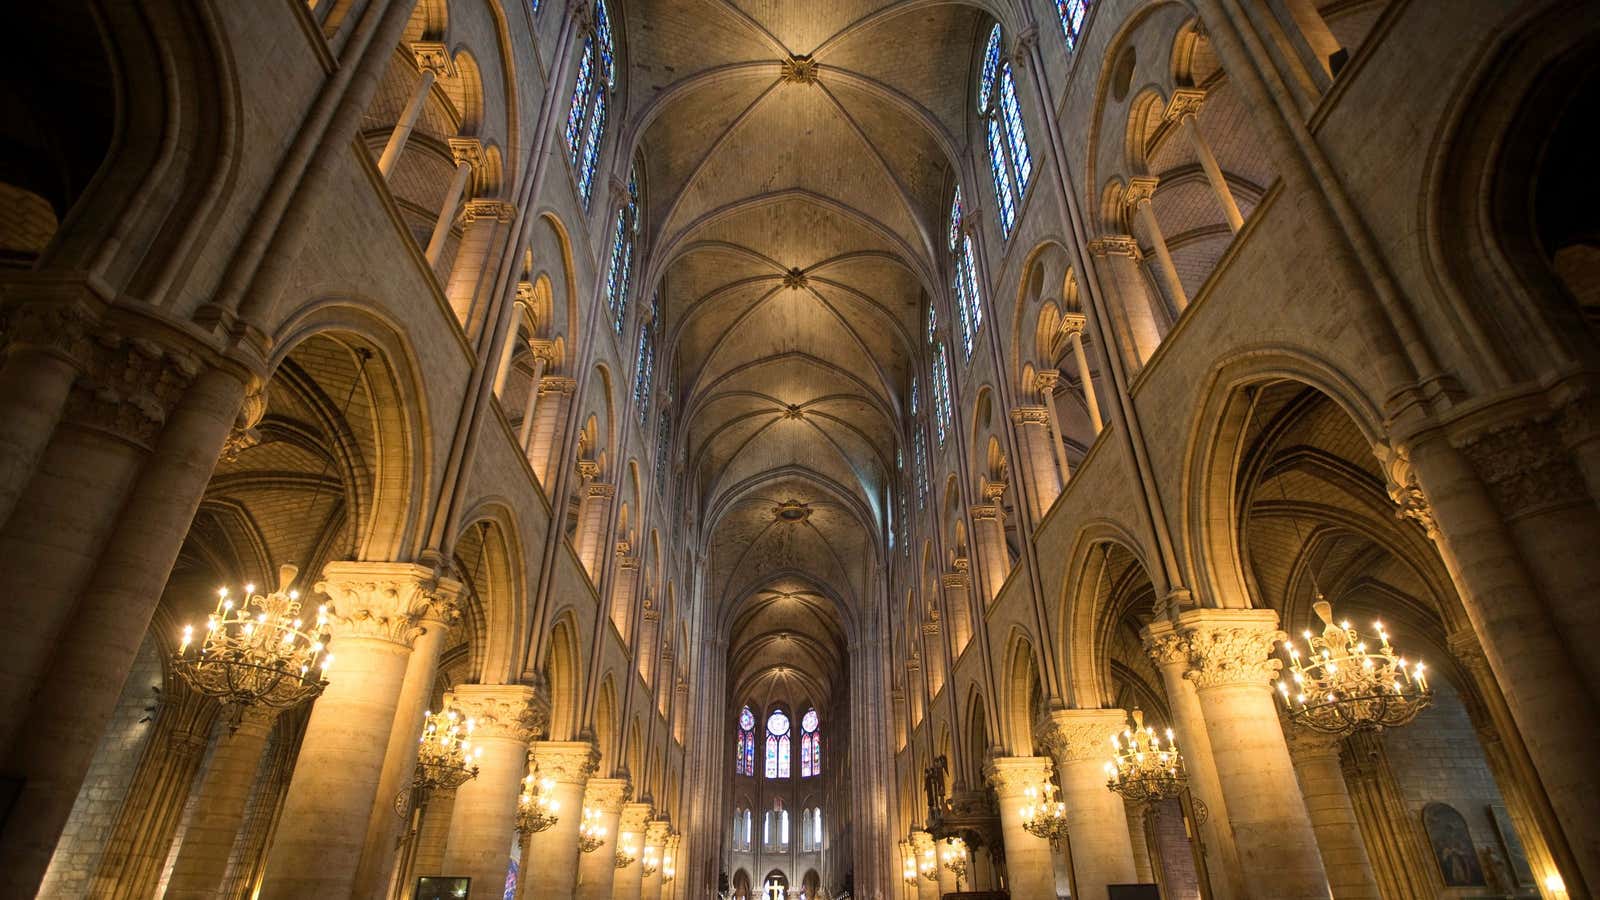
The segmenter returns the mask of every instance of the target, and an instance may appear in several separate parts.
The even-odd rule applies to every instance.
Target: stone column
[[[941,896],[956,893],[958,890],[956,874],[946,866],[949,848],[945,840],[939,840],[934,843],[938,868],[937,890]],[[962,890],[966,886],[963,879]]]
[[[1345,740],[1340,757],[1343,778],[1368,861],[1382,897],[1436,896],[1444,889],[1431,847],[1418,819],[1410,809],[1390,766],[1381,737],[1368,733],[1358,733]]]
[[[627,541],[618,541],[617,546],[616,570],[612,582],[612,596],[610,606],[610,617],[626,647],[631,637],[630,633],[635,593],[640,571],[640,558],[631,553],[631,547]],[[642,648],[634,647],[635,654],[639,653]]]
[[[0,523],[6,522],[30,480],[58,425],[77,376],[90,333],[99,329],[89,305],[75,298],[55,297],[17,306],[11,313],[0,349]],[[87,298],[89,292],[81,286],[71,289]]]
[[[996,792],[998,798],[1008,880],[1011,895],[1016,898],[1049,898],[1055,896],[1054,855],[1049,842],[1030,834],[1023,827],[1020,809],[1027,802],[1026,791],[1030,788],[1037,788],[1049,778],[1051,763],[1046,757],[995,757],[987,764],[985,773]]]
[[[1232,231],[1237,233],[1241,228],[1244,221],[1224,176],[1207,142],[1199,130],[1197,118],[1205,97],[1205,92],[1199,89],[1181,88],[1175,90],[1163,114],[1164,119],[1175,124],[1183,133],[1205,174],[1220,208]]]
[[[1168,619],[1158,618],[1145,627],[1142,636],[1147,653],[1160,671],[1173,720],[1172,725],[1190,777],[1190,795],[1206,807],[1205,822],[1199,825],[1197,837],[1206,851],[1205,864],[1211,900],[1240,900],[1244,898],[1242,870],[1209,736],[1195,685],[1186,676],[1190,666],[1189,645]]]
[[[539,401],[534,411],[534,425],[527,438],[527,455],[541,485],[549,490],[562,443],[561,431],[576,390],[576,380],[566,376],[545,376],[537,385]],[[557,517],[560,522],[560,505],[550,498]]]
[[[1035,382],[1046,417],[1051,438],[1050,443],[1057,470],[1058,480],[1062,487],[1071,479],[1071,468],[1066,453],[1066,438],[1054,397],[1060,381],[1060,373],[1054,369],[1037,373]]]
[[[525,453],[530,452],[538,397],[542,390],[544,379],[553,354],[553,343],[547,340],[534,340],[529,342],[529,349],[533,359],[533,369],[529,385],[528,395],[519,427],[518,441]]]
[[[310,711],[310,707],[302,707],[278,716],[274,734],[269,739],[268,759],[264,761],[251,801],[223,883],[223,896],[239,900],[253,898],[264,872],[267,849],[278,820]]]
[[[316,590],[329,596],[334,662],[329,669],[329,685],[313,707],[260,894],[262,898],[346,897],[354,891],[357,870],[375,803],[392,804],[392,798],[376,796],[420,617],[440,585],[433,569],[412,563],[376,562],[330,562]]]
[[[1063,482],[1069,475],[1058,428],[1052,429],[1054,414],[1047,394],[1045,407],[1026,406],[1014,408],[1010,415],[1017,436],[1020,452],[1026,457],[1021,461],[1025,474],[1024,481],[1031,497],[1034,511],[1041,518],[1051,507],[1061,492]],[[1052,454],[1051,448],[1053,443],[1059,452]]]
[[[1111,737],[1126,728],[1127,713],[1119,709],[1074,709],[1052,711],[1044,739],[1055,757],[1063,802],[1067,805],[1075,900],[1107,900],[1107,884],[1124,884],[1136,881],[1134,859],[1122,797],[1107,788],[1105,766],[1111,755]]]
[[[578,864],[578,881],[575,900],[610,900],[616,872],[615,859],[619,845],[619,826],[622,809],[631,795],[631,785],[626,779],[603,778],[589,780],[580,809],[589,808],[598,814],[597,820],[606,830],[606,843],[592,852],[581,855]]]
[[[547,830],[533,835],[530,840],[531,863],[522,877],[541,886],[544,896],[563,898],[572,897],[577,880],[579,857],[578,836],[587,784],[598,762],[598,753],[590,742],[543,742],[534,742],[531,753],[538,776],[555,782],[550,794],[558,804],[558,821]]]
[[[1177,313],[1181,314],[1188,304],[1187,296],[1153,210],[1152,197],[1158,183],[1158,178],[1145,176],[1130,178],[1127,191],[1127,203],[1134,216],[1144,228],[1157,258],[1159,272]]]
[[[230,854],[244,817],[246,804],[278,710],[250,709],[243,712],[236,728],[222,732],[202,780],[195,809],[188,823],[164,895],[169,900],[205,900],[221,897],[220,888],[227,869]]]
[[[1138,243],[1131,235],[1105,235],[1090,241],[1088,248],[1107,294],[1109,311],[1115,326],[1109,333],[1120,342],[1120,349],[1132,375],[1137,372],[1160,344],[1167,316],[1163,308],[1158,316],[1158,305],[1148,289],[1139,264],[1142,258]]]
[[[418,625],[399,696],[359,868],[355,896],[375,900],[385,898],[398,858],[395,849],[408,818],[397,814],[393,799],[412,790],[420,737],[437,676],[439,659],[450,629],[459,617],[457,603],[463,585],[454,579],[440,578],[417,613]]]
[[[458,212],[474,167],[482,162],[482,147],[476,139],[450,138],[449,142],[456,165],[455,174],[444,196],[435,226],[425,252],[425,258],[430,266],[436,265]]]
[[[1157,883],[1152,861],[1151,850],[1146,823],[1147,808],[1145,803],[1124,800],[1124,809],[1133,856],[1134,868],[1138,882],[1143,883]]]
[[[642,869],[647,828],[652,809],[649,803],[634,802],[625,804],[619,817],[615,842],[616,854],[625,852],[633,859],[626,866],[615,868],[611,894],[612,900],[639,900],[642,883]]]
[[[667,843],[670,836],[670,822],[664,819],[658,819],[647,823],[644,840],[644,859],[652,860],[656,870],[648,874],[641,873],[641,885],[639,893],[640,900],[660,900],[663,889],[662,875],[667,855]]]
[[[454,814],[459,787],[437,787],[429,790],[422,800],[414,848],[408,868],[401,872],[401,889],[408,892],[418,876],[444,875],[450,827]]]
[[[946,615],[950,622],[951,636],[951,651],[954,658],[959,658],[971,638],[973,613],[971,608],[970,579],[967,560],[959,557],[955,562],[955,569],[942,575],[941,582],[945,597]]]
[[[601,545],[605,539],[611,508],[615,497],[616,485],[608,482],[589,480],[586,476],[574,544],[575,551],[591,578],[596,581],[600,580],[602,562]]]
[[[1087,325],[1086,316],[1066,313],[1063,317],[1063,329],[1066,333],[1074,358],[1087,409],[1096,435],[1103,429],[1103,420],[1091,371],[1081,338]]]
[[[1007,578],[1011,568],[1009,551],[1006,545],[1004,526],[1004,513],[991,489],[997,487],[1003,492],[1003,485],[987,485],[984,492],[986,503],[972,507],[970,511],[974,532],[974,542],[980,558],[983,603],[978,613],[981,617],[989,605],[997,597]]]
[[[1287,725],[1285,733],[1333,896],[1339,900],[1378,900],[1380,894],[1345,780],[1340,759],[1340,738],[1320,734],[1298,726]]]
[[[448,51],[442,43],[418,42],[411,43],[411,49],[420,74],[419,81],[393,130],[377,164],[380,174],[387,179],[404,150],[438,75],[447,72],[450,61]]]
[[[910,846],[918,868],[918,883],[915,891],[918,900],[940,900],[940,886],[938,880],[930,880],[922,876],[922,868],[926,860],[931,858],[937,866],[938,860],[932,835],[925,831],[918,829],[911,832]]]
[[[1281,636],[1275,611],[1252,609],[1195,609],[1180,615],[1179,628],[1189,646],[1192,667],[1187,677],[1194,682],[1240,858],[1244,884],[1251,895],[1286,900],[1327,900],[1329,889],[1313,831],[1278,720],[1278,713],[1270,682],[1282,663],[1269,655]]]
[[[525,685],[462,685],[455,687],[450,705],[476,724],[470,741],[481,750],[478,776],[459,786],[448,835],[444,869],[450,874],[471,876],[473,898],[501,898],[509,862],[508,852],[513,843],[518,799],[526,771],[529,742],[548,717],[533,688]]]

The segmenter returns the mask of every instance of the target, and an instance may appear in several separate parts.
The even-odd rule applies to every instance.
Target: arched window
[[[924,437],[920,428],[916,428],[913,435],[913,445],[917,484],[917,507],[919,511],[924,508],[929,491],[929,487],[927,467],[927,457]]]
[[[789,778],[791,774],[791,752],[790,720],[782,710],[774,710],[767,721],[766,726],[767,733],[766,740],[765,774],[766,778]]]
[[[815,709],[809,709],[802,718],[801,727],[801,777],[811,777],[821,774],[821,737],[819,727],[819,718]]]
[[[943,342],[936,342],[934,347],[932,369],[932,382],[934,398],[933,412],[935,420],[935,429],[938,445],[943,448],[949,426],[952,421],[952,407],[950,393],[950,377],[946,350]]]
[[[621,334],[626,318],[628,293],[631,285],[631,275],[635,246],[639,228],[639,210],[637,184],[635,175],[631,171],[628,183],[628,202],[618,211],[613,232],[613,243],[607,281],[607,306],[611,317],[614,333]]]
[[[773,808],[765,813],[763,825],[763,845],[768,848],[781,847],[787,847],[789,843],[789,815],[783,804],[781,799],[774,799]]]
[[[1088,7],[1088,0],[1055,0],[1065,40],[1069,51],[1076,49],[1077,43]]]
[[[820,850],[822,847],[823,838],[822,821],[822,811],[819,806],[812,811],[813,817],[813,848]]]
[[[598,0],[595,7],[596,23],[595,33],[585,38],[574,92],[565,133],[570,161],[576,169],[580,196],[587,207],[591,196],[600,143],[604,133],[609,95],[615,86],[615,62],[613,34],[604,0]]]
[[[964,211],[961,188],[957,185],[951,206],[948,245],[952,259],[952,297],[957,301],[964,358],[970,360],[977,334],[984,323],[976,273],[972,237],[965,229],[963,219]]]
[[[736,774],[753,776],[755,772],[754,765],[754,717],[749,707],[745,706],[740,713],[738,721],[738,730],[736,742]]]
[[[1011,66],[1001,55],[1001,28],[997,23],[991,31],[985,50],[977,100],[978,111],[984,122],[987,151],[997,199],[998,218],[1003,238],[1008,238],[1014,228],[1020,198],[1026,193],[1032,174],[1031,157]]]

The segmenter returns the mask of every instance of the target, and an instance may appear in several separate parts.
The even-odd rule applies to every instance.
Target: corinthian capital
[[[530,754],[540,776],[564,784],[584,785],[596,769],[600,757],[593,744],[586,741],[564,742],[541,741],[533,743]]]
[[[584,805],[603,813],[620,814],[624,806],[632,795],[632,787],[628,779],[608,778],[590,779],[586,787],[584,798]]]
[[[996,757],[991,759],[985,767],[985,775],[1002,801],[1023,796],[1028,788],[1036,788],[1049,778],[1052,770],[1051,760],[1047,757]]]
[[[1282,661],[1270,656],[1275,644],[1288,636],[1278,628],[1278,616],[1273,610],[1249,609],[1239,610],[1203,609],[1190,611],[1181,615],[1179,627],[1188,642],[1193,667],[1186,675],[1200,689],[1233,684],[1266,686],[1282,666]]]
[[[1050,711],[1045,732],[1045,744],[1059,760],[1066,762],[1099,761],[1107,757],[1110,738],[1126,728],[1127,713],[1120,709],[1071,709]]]
[[[1179,88],[1174,91],[1170,101],[1163,113],[1163,118],[1168,121],[1178,122],[1187,117],[1196,117],[1203,105],[1206,95],[1204,90],[1189,88]]]
[[[650,803],[636,802],[623,804],[617,832],[640,835],[644,834],[653,811]]]
[[[460,583],[440,576],[433,568],[413,563],[340,561],[329,563],[315,589],[329,597],[329,615],[335,640],[344,637],[376,638],[409,645],[418,633],[422,620],[448,614],[460,589]]]
[[[1409,456],[1409,448],[1402,444],[1390,444],[1380,441],[1373,448],[1387,479],[1386,491],[1397,508],[1396,517],[1410,519],[1422,527],[1430,539],[1437,539],[1439,533],[1431,506],[1418,481]]]
[[[463,684],[456,687],[452,693],[452,706],[475,723],[474,735],[487,738],[506,738],[526,743],[545,730],[548,722],[548,706],[533,687],[522,685],[491,685]]]

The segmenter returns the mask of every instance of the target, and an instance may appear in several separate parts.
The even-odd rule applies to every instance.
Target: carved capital
[[[548,724],[548,706],[533,687],[522,685],[490,685],[462,684],[453,689],[450,704],[463,715],[475,721],[474,736],[480,738],[504,738],[527,743],[543,732]]]
[[[1018,32],[1012,50],[1012,60],[1019,68],[1026,67],[1029,51],[1038,44],[1039,34],[1038,24],[1032,24]]]
[[[618,832],[643,836],[653,812],[651,804],[643,802],[631,802],[623,805],[618,826]]]
[[[1554,422],[1548,418],[1533,418],[1506,424],[1484,431],[1462,441],[1459,447],[1489,488],[1502,513],[1508,517],[1524,515],[1546,508],[1571,504],[1587,494],[1582,477],[1566,450]]]
[[[966,575],[970,572],[970,559],[963,555],[958,555],[951,561],[952,569],[955,574]],[[962,546],[961,551],[966,549]]]
[[[93,342],[92,336],[99,329],[99,319],[85,303],[65,300],[27,302],[12,309],[0,329],[0,342],[7,353],[26,348],[51,354],[76,365],[81,365],[89,356]]]
[[[1060,383],[1060,372],[1054,369],[1048,369],[1036,373],[1033,386],[1038,392],[1043,402],[1048,402]]]
[[[1078,313],[1069,313],[1061,313],[1059,329],[1060,333],[1069,338],[1083,334],[1087,325],[1086,315]],[[1138,248],[1135,246],[1135,253]]]
[[[615,778],[589,779],[585,789],[584,805],[603,813],[620,814],[624,806],[632,796],[632,785],[627,779]]]
[[[1278,627],[1278,619],[1275,611],[1254,609],[1240,610],[1205,609],[1188,611],[1180,616],[1179,628],[1189,644],[1192,668],[1186,675],[1200,689],[1229,685],[1259,685],[1265,690],[1283,663],[1271,655],[1274,645],[1287,637]]]
[[[453,65],[448,49],[445,44],[438,42],[414,41],[409,46],[418,69],[425,72],[430,71],[441,78],[453,75]]]
[[[941,577],[941,583],[946,591],[961,591],[968,588],[970,580],[969,574],[963,571],[944,573]]]
[[[201,367],[197,360],[186,354],[173,352],[152,341],[140,338],[125,338],[111,331],[102,331],[87,343],[88,351],[80,360],[81,368],[66,402],[65,416],[74,423],[110,434],[146,447],[151,446],[164,423]]]
[[[541,398],[548,394],[571,396],[575,394],[576,382],[572,377],[557,375],[549,375],[540,380],[539,393]]]
[[[923,622],[922,629],[923,635],[936,636],[940,633],[940,624],[936,621]]]
[[[483,160],[483,150],[481,142],[475,138],[464,138],[454,137],[447,140],[453,159],[458,166],[464,163],[474,168],[481,167]]]
[[[990,520],[999,523],[1003,521],[1004,515],[998,506],[990,504],[971,506],[970,514],[975,522]]]
[[[243,451],[260,443],[261,437],[257,428],[268,406],[267,391],[266,384],[261,384],[246,394],[234,424],[224,442],[220,457],[221,462],[234,462]]]
[[[1139,206],[1150,202],[1160,180],[1153,176],[1137,176],[1129,179],[1126,189],[1125,201],[1130,210],[1136,210]]]
[[[1018,425],[1035,425],[1044,426],[1048,425],[1048,412],[1043,406],[1021,406],[1012,409],[1010,413],[1011,420]]]
[[[1141,257],[1137,241],[1129,235],[1107,235],[1095,239],[1089,242],[1088,249],[1092,255],[1101,257],[1112,256],[1122,256],[1137,260]]]
[[[808,85],[817,84],[819,73],[819,65],[810,55],[791,55],[783,61],[781,79],[784,83]]]
[[[1049,778],[1052,770],[1051,760],[1047,757],[1031,757],[995,757],[990,759],[984,769],[984,774],[1002,802],[1002,809],[1007,807],[1006,801],[1022,797],[1029,788],[1037,788]]]
[[[645,837],[644,842],[646,846],[660,848],[665,847],[669,839],[671,824],[669,819],[656,819],[647,823],[644,830]]]
[[[1127,728],[1127,713],[1120,709],[1072,709],[1050,711],[1040,736],[1043,743],[1060,762],[1102,761],[1110,755],[1110,738]]]
[[[466,202],[463,214],[464,220],[469,224],[481,219],[493,220],[502,223],[509,223],[514,219],[516,208],[513,204],[501,200],[485,199],[474,199]]]
[[[549,366],[555,364],[555,346],[554,341],[548,339],[537,338],[529,340],[527,344],[529,355],[538,360],[543,360]]]
[[[1157,667],[1179,666],[1188,667],[1190,655],[1190,647],[1185,637],[1179,633],[1169,621],[1157,620],[1145,626],[1142,632],[1143,644],[1146,653]]]
[[[985,501],[991,503],[998,503],[1003,496],[1008,484],[1004,481],[986,481],[982,484],[981,495]]]
[[[1481,681],[1493,681],[1493,675],[1479,638],[1474,630],[1469,626],[1451,633],[1447,637],[1447,646],[1455,660],[1474,677]]]
[[[594,500],[609,501],[615,497],[616,486],[610,482],[594,481],[587,485],[586,491],[589,499]]]
[[[586,784],[598,765],[599,755],[594,746],[587,741],[567,742],[540,741],[532,744],[531,756],[540,776],[561,783],[580,786]]]
[[[315,589],[329,598],[328,610],[335,653],[339,639],[362,638],[386,640],[409,645],[419,632],[422,620],[438,608],[442,595],[452,598],[461,586],[452,579],[442,578],[431,568],[413,563],[340,561],[329,563]]]
[[[1163,113],[1163,119],[1170,122],[1179,122],[1186,118],[1193,118],[1197,116],[1203,105],[1206,95],[1205,90],[1190,88],[1179,88],[1174,91],[1170,101]]]
[[[1292,756],[1299,760],[1312,760],[1320,758],[1335,757],[1339,755],[1342,739],[1338,736],[1321,733],[1305,727],[1286,725],[1283,729],[1285,739]]]
[[[1397,507],[1396,518],[1410,519],[1420,525],[1430,539],[1437,539],[1439,533],[1431,506],[1418,481],[1409,457],[1409,448],[1402,444],[1378,442],[1373,448],[1386,477],[1388,494]]]

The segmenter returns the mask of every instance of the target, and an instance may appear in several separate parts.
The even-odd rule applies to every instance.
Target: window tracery
[[[741,709],[738,721],[738,731],[736,741],[736,774],[750,776],[755,775],[754,750],[754,716],[748,705]]]
[[[801,721],[801,778],[820,776],[822,769],[822,749],[819,716],[814,708],[807,710]]]
[[[789,717],[780,709],[772,712],[766,723],[766,751],[764,771],[765,777],[786,779],[791,777],[791,727]],[[787,816],[785,816],[785,834],[787,823]]]
[[[943,342],[936,342],[934,350],[931,376],[933,384],[935,430],[938,446],[943,449],[952,417],[951,388],[947,353]]]
[[[626,319],[627,301],[631,283],[631,275],[639,224],[639,208],[636,169],[631,171],[627,186],[628,202],[618,211],[615,224],[607,281],[607,304],[614,332],[621,335]]]
[[[585,38],[565,133],[570,163],[576,168],[579,192],[585,207],[590,203],[598,158],[606,122],[608,98],[615,85],[615,55],[612,29],[604,0],[597,0],[595,7],[596,23],[594,33]]]
[[[956,300],[961,328],[961,336],[964,359],[970,360],[975,345],[976,337],[983,324],[983,316],[975,268],[975,257],[971,235],[965,227],[961,187],[957,184],[951,206],[948,245],[952,259],[952,297]]]
[[[1015,80],[1010,63],[1001,58],[1001,26],[997,23],[991,30],[985,50],[977,100],[978,111],[984,122],[987,156],[995,188],[999,224],[1003,238],[1009,238],[1015,226],[1018,206],[1030,183],[1032,172],[1031,154],[1016,92]]]
[[[1088,8],[1089,0],[1056,0],[1057,10],[1067,47],[1069,51],[1075,50]]]

